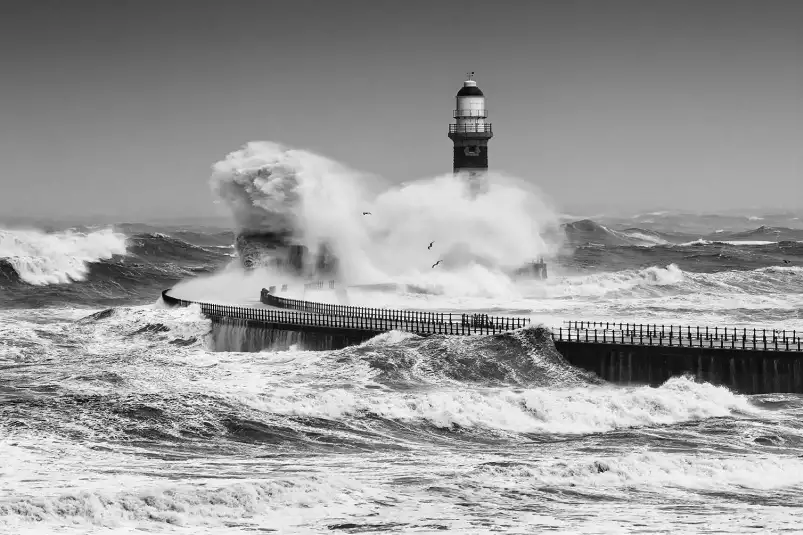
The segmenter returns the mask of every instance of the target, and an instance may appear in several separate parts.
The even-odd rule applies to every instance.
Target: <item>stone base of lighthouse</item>
[[[452,138],[454,143],[453,164],[453,168],[455,172],[471,170],[480,170],[487,171],[488,167],[488,139],[460,139],[455,136]]]
[[[487,182],[486,177],[488,169],[488,139],[466,138],[462,139],[458,136],[451,136],[454,144],[453,163],[453,167],[454,173],[464,177],[471,193],[474,195],[484,192],[487,188]]]

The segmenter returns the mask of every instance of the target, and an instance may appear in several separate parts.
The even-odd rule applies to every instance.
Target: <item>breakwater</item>
[[[698,380],[723,385],[744,393],[792,392],[803,393],[803,338],[799,332],[758,329],[570,321],[550,333],[557,349],[571,364],[595,373],[605,380],[620,384],[648,384],[657,386],[673,376],[692,375]],[[285,349],[294,345],[309,350],[338,349],[363,342],[382,332],[400,330],[423,336],[438,335],[493,335],[528,326],[530,319],[487,315],[393,310],[328,304],[283,298],[263,289],[260,298],[265,308],[229,306],[180,300],[170,296],[167,290],[162,293],[163,301],[170,306],[199,305],[203,313],[213,320],[213,345],[217,350],[240,351],[258,351],[266,349]]]
[[[566,327],[553,330],[552,339],[559,352],[572,364],[595,373],[603,379],[620,384],[641,384],[660,385],[672,376],[693,375],[697,380],[723,385],[743,393],[803,392],[803,340],[800,332],[759,329],[642,324],[579,322],[566,322]]]
[[[184,300],[169,296],[169,290],[162,291],[162,301],[169,306],[183,306],[198,305],[202,313],[212,320],[212,342],[215,350],[236,351],[282,350],[294,346],[310,350],[338,349],[363,342],[381,333],[395,330],[413,333],[421,336],[440,335],[490,335],[517,329],[529,324],[528,318],[495,317],[484,314],[449,314],[386,310],[308,302],[276,297],[264,288],[260,298],[267,308],[233,306]]]
[[[264,304],[275,308],[296,310],[324,316],[330,316],[368,319],[381,323],[394,322],[406,327],[382,329],[379,332],[395,329],[400,330],[408,330],[408,324],[414,329],[409,331],[418,334],[448,334],[452,335],[489,334],[526,327],[530,322],[530,318],[500,316],[496,317],[485,314],[465,314],[398,310],[328,304],[284,298],[275,295],[263,288],[259,300]],[[442,328],[427,327],[431,325],[438,325]]]

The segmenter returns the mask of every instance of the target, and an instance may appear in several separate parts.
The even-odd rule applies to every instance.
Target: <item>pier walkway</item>
[[[639,324],[607,322],[565,321],[566,326],[553,331],[553,340],[563,342],[592,343],[604,343],[628,345],[679,347],[687,347],[711,349],[729,349],[771,351],[803,351],[803,332],[795,331],[749,328],[669,325],[661,324]]]
[[[707,327],[603,322],[565,321],[563,326],[549,330],[555,348],[571,364],[594,373],[604,380],[620,384],[646,384],[658,386],[674,375],[692,375],[698,380],[720,385],[748,394],[787,392],[803,393],[803,340],[800,332],[726,327]],[[212,336],[215,351],[256,351],[296,347],[312,350],[334,350],[361,343],[381,333],[396,330],[422,335],[496,335],[531,325],[529,318],[369,308],[329,304],[283,298],[266,289],[260,293],[260,306],[234,306],[196,302],[173,298],[166,289],[161,295],[168,306],[199,306],[202,313],[212,320]]]
[[[279,328],[318,328],[328,330],[347,330],[377,334],[396,330],[422,335],[442,334],[447,335],[489,335],[517,329],[529,325],[529,318],[493,317],[482,314],[448,314],[361,308],[293,300],[270,295],[264,289],[262,302],[270,308],[243,307],[191,301],[174,298],[165,289],[162,293],[163,302],[171,306],[182,306],[199,305],[202,313],[213,319],[227,319],[261,323]]]
[[[529,326],[530,318],[386,309],[338,305],[283,298],[263,289],[259,299],[267,308],[233,306],[194,302],[171,297],[166,289],[162,294],[165,303],[174,306],[187,306],[197,303],[205,315],[218,319],[225,318],[270,324],[277,327],[338,329],[377,333],[397,330],[422,335],[442,334],[449,335],[483,335],[496,334]],[[566,321],[563,327],[550,330],[553,341],[559,344],[604,344],[651,347],[717,349],[803,353],[803,332],[727,327],[712,327],[604,322]]]

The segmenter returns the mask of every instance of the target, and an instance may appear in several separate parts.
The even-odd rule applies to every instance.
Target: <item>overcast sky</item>
[[[487,98],[495,135],[489,146],[490,167],[534,181],[566,212],[576,207],[673,208],[710,211],[741,207],[803,207],[803,2],[794,0],[620,1],[303,1],[3,1],[0,12],[0,215],[66,216],[112,213],[122,219],[200,215],[214,210],[208,185],[211,164],[249,140],[272,140],[321,153],[357,169],[399,181],[451,172],[451,143],[446,135],[456,94],[467,71],[474,71]]]

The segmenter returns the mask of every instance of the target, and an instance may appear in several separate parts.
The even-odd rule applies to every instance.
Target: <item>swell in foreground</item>
[[[678,378],[658,388],[623,388],[606,385],[566,365],[546,346],[533,344],[527,330],[500,337],[457,339],[388,333],[357,347],[335,352],[211,353],[204,346],[210,324],[193,309],[145,308],[120,308],[89,318],[67,310],[31,313],[4,337],[2,425],[5,488],[0,513],[4,527],[20,533],[54,529],[77,533],[134,528],[172,532],[249,532],[258,528],[294,532],[345,530],[485,532],[494,529],[555,529],[574,532],[599,532],[600,527],[692,531],[713,521],[724,531],[793,529],[800,521],[803,464],[797,455],[803,436],[800,396],[740,396],[723,389]],[[8,325],[12,312],[5,311],[1,320]],[[739,514],[749,503],[752,515]]]

